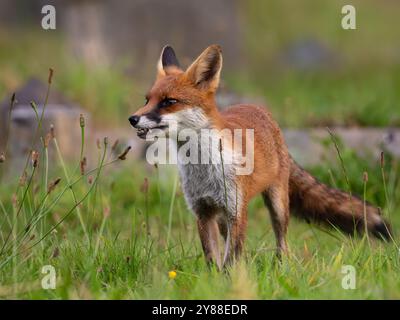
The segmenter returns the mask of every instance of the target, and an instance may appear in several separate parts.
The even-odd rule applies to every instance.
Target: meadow
[[[384,216],[391,222],[394,232],[394,242],[387,243],[364,236],[349,237],[335,230],[291,218],[288,239],[291,254],[278,263],[274,256],[275,241],[267,210],[259,197],[250,204],[248,234],[243,257],[224,273],[206,265],[199,240],[194,216],[186,206],[175,167],[166,165],[151,166],[131,155],[138,150],[129,150],[123,140],[119,144],[106,138],[95,142],[85,136],[85,114],[74,130],[81,132],[82,140],[76,145],[76,162],[66,161],[57,142],[57,129],[46,131],[37,153],[26,153],[26,170],[7,176],[8,155],[0,165],[0,298],[57,299],[400,299],[400,236],[400,162],[385,152],[382,161],[374,161],[379,155],[363,158],[339,142],[340,158],[326,159],[319,165],[307,169],[327,184],[349,191],[380,207]],[[270,2],[253,0],[241,3],[241,11],[248,22],[242,36],[246,39],[246,61],[235,69],[223,70],[223,79],[227,86],[240,94],[260,96],[266,100],[271,111],[282,127],[334,126],[398,126],[400,122],[400,76],[398,60],[395,3],[382,7],[379,15],[372,1],[353,1],[360,8],[356,41],[349,33],[344,34],[336,21],[339,16],[335,2],[321,4],[308,0],[297,5],[290,1]],[[28,32],[22,28],[12,34],[0,29],[0,97],[10,100],[12,91],[33,75],[47,82],[46,70],[53,66],[55,71],[50,90],[56,88],[94,115],[96,126],[111,128],[128,125],[127,117],[142,103],[149,84],[125,72],[129,63],[123,58],[111,68],[90,68],[68,54],[59,35]],[[280,58],[281,48],[303,34],[324,39],[334,47],[341,66],[309,72],[282,67]],[[344,289],[342,267],[352,265],[356,271],[356,289]],[[42,273],[42,267],[53,266],[57,276],[55,289],[43,289],[41,283],[46,274]],[[324,146],[336,151],[334,143],[329,139]],[[42,114],[38,114],[37,126],[40,133]],[[95,146],[97,152],[88,154],[89,146]],[[264,30],[271,31],[267,37]]]
[[[365,237],[348,237],[335,230],[331,230],[291,219],[288,238],[291,254],[278,263],[274,254],[275,241],[267,213],[259,197],[251,203],[249,229],[245,255],[225,272],[221,272],[205,263],[197,233],[194,215],[187,208],[180,188],[176,170],[168,165],[150,166],[143,161],[129,161],[129,146],[117,145],[115,141],[97,141],[98,155],[87,155],[96,159],[94,167],[88,167],[85,158],[85,145],[95,141],[85,141],[85,120],[83,116],[76,129],[82,133],[81,148],[77,148],[78,163],[66,164],[57,142],[57,128],[52,128],[44,138],[42,148],[26,156],[26,171],[13,181],[2,179],[0,189],[1,229],[0,296],[4,298],[99,299],[282,299],[329,299],[394,299],[400,297],[398,236],[390,244]],[[399,211],[399,162],[388,156],[376,164],[361,158],[339,144],[340,156],[343,161],[328,161],[310,170],[323,181],[357,194],[381,207],[384,215],[391,221],[396,236],[400,226]],[[42,273],[42,267],[52,265],[57,275],[55,289],[43,289],[41,283],[46,274]],[[356,289],[344,289],[342,267],[352,265],[356,271]],[[326,148],[335,148],[334,144],[327,142]],[[38,114],[38,129],[41,123],[41,114]],[[53,155],[57,161],[48,162]]]

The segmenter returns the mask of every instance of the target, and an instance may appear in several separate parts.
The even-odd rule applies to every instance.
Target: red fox
[[[345,192],[326,186],[300,167],[290,156],[279,126],[264,107],[247,104],[234,105],[223,111],[218,110],[215,100],[215,94],[219,84],[222,65],[222,52],[219,45],[211,45],[184,71],[180,66],[173,49],[168,45],[163,48],[158,64],[156,81],[146,96],[146,104],[129,118],[131,125],[137,129],[137,133],[140,138],[146,138],[155,131],[169,133],[171,119],[176,122],[178,131],[188,128],[196,130],[205,129],[254,129],[254,163],[252,173],[245,175],[235,175],[234,164],[194,164],[177,162],[186,202],[196,215],[199,235],[206,260],[215,263],[220,267],[238,257],[242,251],[246,232],[248,203],[256,195],[261,194],[270,214],[273,229],[276,239],[278,256],[287,252],[286,236],[290,212],[309,221],[324,223],[338,228],[349,234],[357,232],[362,233],[366,228],[372,235],[388,241],[392,238],[390,226],[380,215],[380,210],[368,203],[364,207],[364,201]],[[225,253],[222,261],[222,253],[219,247],[219,234],[225,239]]]

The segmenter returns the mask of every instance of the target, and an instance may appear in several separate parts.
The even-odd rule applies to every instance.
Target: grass
[[[394,245],[373,241],[371,250],[363,239],[351,239],[331,230],[333,236],[293,219],[290,226],[288,240],[292,255],[281,264],[274,263],[274,238],[266,212],[259,198],[251,204],[249,234],[244,259],[234,266],[229,275],[209,269],[205,264],[192,215],[187,209],[181,193],[176,194],[169,243],[167,242],[168,226],[168,209],[171,199],[169,181],[174,172],[163,172],[165,180],[158,186],[155,172],[152,168],[146,175],[149,179],[149,235],[146,231],[146,196],[137,185],[144,178],[143,169],[132,170],[127,167],[118,169],[111,175],[103,176],[100,201],[110,208],[110,216],[104,219],[104,211],[99,208],[93,212],[85,206],[82,210],[90,234],[91,244],[86,242],[77,217],[72,216],[47,238],[43,248],[38,247],[18,258],[15,264],[18,271],[15,279],[11,278],[13,264],[3,267],[0,272],[1,278],[0,294],[5,298],[98,298],[102,299],[139,298],[183,299],[240,298],[272,299],[279,298],[336,298],[343,299],[400,298],[400,285],[398,281],[399,263],[398,251]],[[50,264],[57,268],[57,290],[42,290],[39,284],[43,276],[40,272],[42,266]],[[341,286],[342,277],[341,270],[342,265],[353,265],[357,271],[357,286],[355,290],[344,290]],[[170,280],[167,273],[173,269],[178,273],[174,280]],[[367,188],[368,199],[374,196],[373,188]],[[395,231],[400,226],[399,219],[393,220]],[[158,188],[159,186],[163,197],[159,201]],[[399,211],[394,211],[392,216],[398,217]],[[29,287],[36,282],[36,288]],[[49,224],[55,223],[50,219]]]
[[[140,161],[118,162],[113,166],[97,170],[105,160],[86,169],[83,177],[78,165],[64,164],[61,157],[53,168],[44,168],[45,162],[39,161],[36,175],[29,166],[26,183],[1,181],[0,192],[2,215],[1,244],[11,234],[8,249],[2,250],[0,270],[0,298],[61,299],[91,298],[98,299],[277,299],[349,299],[400,299],[400,283],[397,276],[400,270],[399,252],[396,244],[371,240],[370,244],[365,237],[349,238],[334,230],[327,230],[292,219],[289,229],[288,240],[291,254],[278,264],[274,257],[275,238],[261,198],[255,199],[250,206],[249,232],[244,256],[226,274],[206,266],[198,237],[194,217],[188,210],[180,188],[175,185],[176,170],[168,165],[149,166]],[[380,163],[372,163],[357,156],[337,143],[348,181],[346,181],[341,163],[334,161],[309,169],[323,181],[346,190],[350,187],[353,192],[382,207],[385,216],[390,216],[395,232],[400,226],[400,191],[398,162],[388,157]],[[43,184],[39,171],[47,169],[50,180],[60,175],[61,180],[44,202],[40,200]],[[42,269],[45,265],[54,266],[57,274],[56,290],[41,289]],[[356,268],[356,290],[342,289],[342,268],[347,264]],[[41,224],[32,224],[24,241],[15,241],[15,235],[26,232],[29,218],[40,216]],[[106,138],[98,156],[104,160],[112,150]],[[63,170],[68,170],[71,181],[79,180],[73,187],[73,194],[67,179],[63,175]],[[57,153],[56,146],[50,141],[47,147],[49,154]],[[382,188],[382,171],[385,175],[386,188]],[[19,184],[21,189],[13,199],[13,193]],[[327,148],[335,148],[330,141],[325,141]],[[170,271],[176,271],[176,277],[170,277]],[[74,211],[79,206],[81,218]],[[364,172],[369,172],[367,185]]]

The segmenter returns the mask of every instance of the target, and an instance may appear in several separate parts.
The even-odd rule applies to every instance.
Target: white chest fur
[[[240,210],[241,200],[241,191],[236,180],[236,172],[235,165],[231,163],[225,163],[222,165],[223,160],[210,159],[210,163],[206,164],[201,163],[197,164],[189,163],[182,164],[178,158],[178,165],[181,178],[182,187],[185,195],[186,200],[190,208],[197,214],[208,214],[202,211],[211,209],[223,211],[230,216],[236,216]],[[223,152],[223,159],[229,158],[226,154],[230,152],[228,150]],[[217,152],[215,154],[221,157],[221,153]]]
[[[182,185],[186,200],[190,208],[197,214],[207,214],[206,210],[216,210],[225,212],[228,216],[235,216],[240,211],[241,199],[241,191],[236,182],[236,172],[235,157],[233,157],[233,151],[229,148],[225,148],[221,152],[219,145],[221,137],[218,132],[210,132],[210,122],[204,113],[199,107],[181,111],[172,115],[165,116],[165,121],[174,121],[178,124],[177,128],[180,136],[185,129],[190,129],[195,131],[195,138],[185,145],[191,150],[197,150],[196,152],[198,161],[183,161],[179,155],[183,153],[178,152],[178,164]],[[177,149],[182,148],[181,142]]]
[[[179,165],[182,186],[188,206],[197,214],[203,214],[202,210],[206,208],[214,208],[225,211],[229,215],[235,216],[239,207],[240,195],[240,191],[236,185],[234,170],[231,165],[224,165],[223,169],[221,164],[186,164],[184,165]]]

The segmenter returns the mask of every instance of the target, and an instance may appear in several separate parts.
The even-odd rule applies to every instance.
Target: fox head
[[[222,65],[222,57],[220,45],[211,45],[201,53],[199,57],[184,71],[180,66],[173,49],[169,46],[165,46],[162,50],[157,66],[157,74],[155,83],[146,95],[146,100],[145,105],[135,112],[129,119],[131,125],[137,129],[138,136],[143,139],[156,136],[161,130],[167,137],[171,132],[173,126],[177,130],[186,128],[199,129],[216,125],[214,122],[218,121],[216,105],[215,104],[215,93],[218,87]]]

